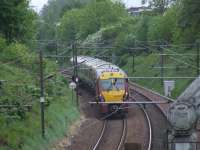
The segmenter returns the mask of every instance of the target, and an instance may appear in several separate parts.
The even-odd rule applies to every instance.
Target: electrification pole
[[[163,85],[164,79],[164,49],[159,46],[159,50],[161,51],[160,59],[160,63],[161,71],[160,69],[161,81],[161,85]]]
[[[133,50],[132,55],[132,73],[136,72],[135,71],[135,55]]]
[[[78,53],[77,55],[77,50],[76,43],[74,44],[75,56],[75,76],[76,90],[76,103],[78,108],[79,106],[79,98],[78,94],[79,90],[78,85],[79,81],[78,74],[78,66],[77,57]]]
[[[135,50],[136,49],[132,50],[132,73],[136,72],[135,71]],[[134,37],[134,48],[136,48],[136,39]]]
[[[79,101],[78,92],[79,88],[78,90],[78,70],[77,55],[77,49],[74,41],[72,46],[73,58],[73,80],[76,84],[76,100],[77,108],[79,106],[79,102],[77,101]]]
[[[200,59],[200,47],[199,42],[198,40],[196,44],[197,50],[197,76],[199,76],[200,74],[200,61],[199,63]]]
[[[44,83],[43,68],[43,53],[41,49],[40,50],[39,54],[40,62],[40,101],[41,117],[41,124],[42,136],[44,139],[45,135],[45,131],[44,116],[44,106],[45,108],[44,104],[45,100],[44,95]]]
[[[72,79],[75,83],[75,53],[74,42],[72,45],[72,51],[73,65],[73,74]]]
[[[56,51],[56,63],[58,63],[58,56],[57,58],[58,54],[58,42],[56,38],[56,47],[55,45]]]

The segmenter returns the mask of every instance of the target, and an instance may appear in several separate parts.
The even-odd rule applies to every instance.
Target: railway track
[[[146,121],[148,125],[148,133],[149,131],[148,137],[148,141],[146,150],[151,150],[152,144],[152,125],[149,114],[148,113],[144,108],[139,105],[140,109],[141,109],[145,116]]]
[[[167,129],[169,125],[167,119],[164,112],[166,111],[162,110],[162,107],[158,107],[158,105],[149,104],[145,106],[140,105],[140,107],[145,114],[147,120],[149,128],[148,135],[149,142],[147,148],[144,149],[147,150],[166,150],[167,146],[166,147],[167,140],[166,129]],[[136,101],[148,101],[152,100],[150,98],[145,96],[141,91],[139,93],[136,89],[135,91],[132,84],[130,87],[130,93],[131,97],[130,98]]]
[[[64,69],[60,70],[60,73],[65,77],[69,79],[73,78],[72,77],[72,72],[69,70],[62,70]]]
[[[92,149],[93,150],[105,150],[103,149],[110,150],[121,150],[123,147],[126,136],[127,128],[127,120],[125,119],[122,119],[118,120],[104,120],[104,121],[100,135],[95,145]]]
[[[144,126],[146,126],[146,129],[139,131],[142,132],[147,132],[149,133],[144,135],[146,136],[141,143],[141,144],[146,146],[142,146],[142,150],[166,150],[166,146],[165,144],[167,140],[166,132],[165,132],[168,126],[168,122],[165,115],[166,115],[166,111],[168,107],[169,106],[157,106],[152,104],[148,104],[145,108],[141,105],[139,105],[139,107],[143,113],[143,115],[146,121],[147,122],[143,121]],[[134,130],[134,128],[130,129],[132,128],[127,127],[127,119],[122,119],[118,120],[104,120],[102,124],[102,128],[98,138],[95,144],[94,143],[90,149],[95,150],[120,150],[124,149],[124,144],[126,140],[127,131],[129,128],[129,132],[133,132],[130,130]],[[136,85],[131,83],[130,86],[130,95],[131,99],[133,99],[137,101],[147,101],[152,100],[156,101],[156,100],[160,101],[162,100],[169,101],[171,100],[167,98],[153,92],[145,90],[140,87]],[[67,71],[62,71],[61,73],[68,78],[70,77],[70,73]]]
[[[127,126],[127,119],[123,119],[121,120],[104,120],[102,127],[101,132],[97,141],[92,149],[93,150],[105,150],[103,149],[110,150],[123,150],[125,142],[128,129]],[[155,150],[153,149],[152,148],[152,140],[153,134],[152,122],[150,118],[149,112],[140,105],[138,105],[138,106],[143,114],[145,122],[148,125],[146,125],[148,133],[146,139],[148,139],[146,142],[143,138],[144,142],[141,144],[145,146],[143,146],[143,150]],[[130,127],[130,131],[128,132],[130,132],[135,129]],[[118,137],[117,135],[116,133],[118,133]],[[131,121],[130,119],[129,121]]]

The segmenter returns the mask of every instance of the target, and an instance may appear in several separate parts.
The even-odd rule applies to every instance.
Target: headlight
[[[123,95],[123,100],[126,100],[128,97],[128,92],[125,92],[124,97]]]

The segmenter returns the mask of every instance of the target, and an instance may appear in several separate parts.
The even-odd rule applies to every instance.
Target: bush
[[[13,43],[9,45],[2,50],[1,57],[2,59],[0,60],[4,63],[9,63],[18,65],[22,67],[32,68],[30,66],[30,65],[35,64],[36,60],[36,55],[30,52],[26,46],[22,44],[17,43]]]

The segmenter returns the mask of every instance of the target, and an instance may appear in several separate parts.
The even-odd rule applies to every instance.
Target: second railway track
[[[127,120],[125,119],[121,119],[117,120],[104,120],[103,126],[99,137],[95,145],[92,149],[93,150],[121,150],[124,144],[125,138],[126,138],[127,126]]]
[[[144,149],[147,150],[167,150],[167,145],[166,147],[167,141],[166,129],[167,129],[169,125],[166,117],[162,112],[159,107],[155,104],[149,104],[144,106],[140,106],[148,117],[149,123],[151,127],[151,131],[149,129],[149,133],[151,132],[151,136],[150,134],[147,134],[151,137],[149,137],[150,141],[148,148]],[[146,97],[140,93],[131,89],[131,98],[137,101],[149,101],[149,98]]]

